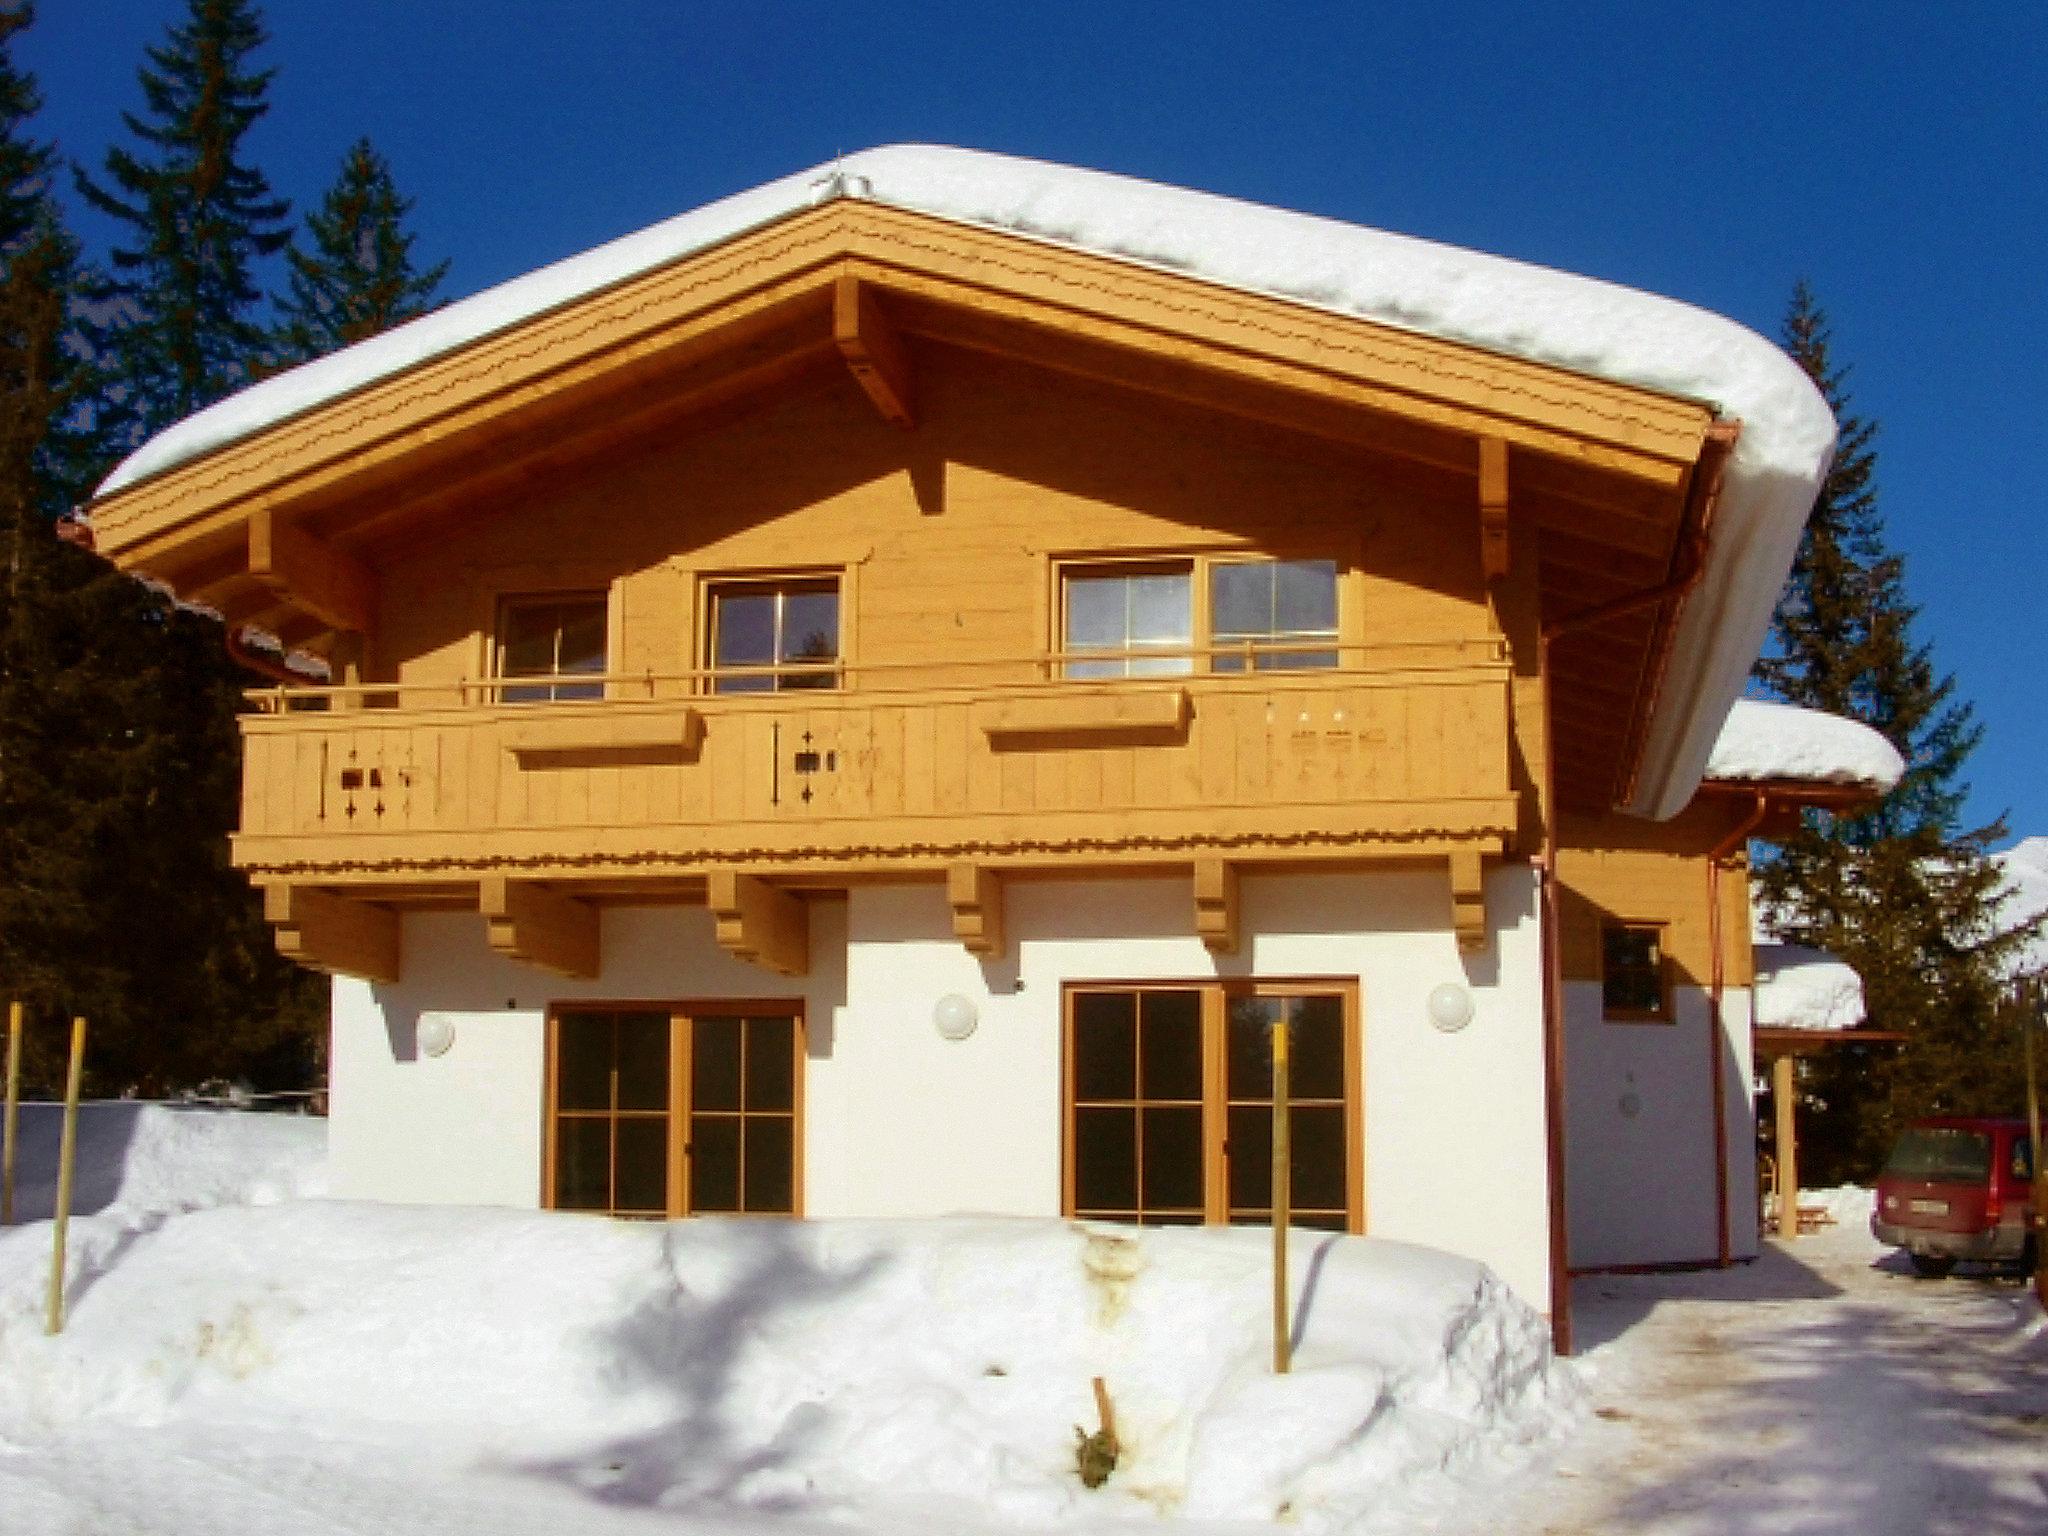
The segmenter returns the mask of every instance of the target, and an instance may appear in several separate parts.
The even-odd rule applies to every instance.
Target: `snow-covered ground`
[[[1404,1245],[1304,1235],[1294,1252],[1302,1315],[1295,1376],[1268,1373],[1266,1243],[1261,1233],[1124,1233],[1031,1222],[638,1225],[506,1211],[390,1208],[291,1197],[318,1191],[319,1122],[156,1109],[88,1119],[87,1160],[101,1182],[74,1226],[70,1327],[53,1341],[40,1328],[48,1223],[0,1231],[0,1533],[302,1533],[748,1531],[1271,1530],[1274,1520],[1313,1528],[1462,1533],[2048,1531],[2048,1334],[2026,1293],[2008,1281],[1907,1279],[1868,1239],[1860,1191],[1828,1196],[1840,1224],[1734,1272],[1580,1282],[1581,1360],[1549,1361],[1540,1323],[1475,1265]],[[1076,1426],[1095,1429],[1092,1376],[1108,1381],[1125,1450],[1107,1487],[1085,1491],[1074,1474]]]

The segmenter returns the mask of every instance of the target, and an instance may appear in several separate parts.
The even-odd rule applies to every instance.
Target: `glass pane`
[[[1228,1003],[1227,1096],[1233,1100],[1270,1099],[1272,1090],[1271,1026],[1281,1013],[1281,999],[1239,996]]]
[[[772,591],[722,592],[714,595],[715,667],[771,664],[775,659],[775,639],[776,597]]]
[[[1267,651],[1256,657],[1257,670],[1333,669],[1339,665],[1339,654],[1335,651]]]
[[[544,675],[554,670],[556,632],[555,611],[552,605],[523,603],[505,605],[500,615],[500,676],[523,676]]]
[[[774,675],[767,673],[720,675],[713,679],[713,691],[719,694],[765,692],[772,691],[776,687]]]
[[[618,1016],[617,1029],[618,1108],[622,1109],[665,1110],[670,1103],[670,1019],[661,1013],[631,1013]]]
[[[1335,632],[1337,625],[1336,566],[1331,561],[1286,561],[1273,564],[1274,608],[1273,630],[1284,633]]]
[[[782,1115],[748,1116],[744,1123],[745,1156],[743,1209],[751,1213],[793,1214],[793,1118]]]
[[[838,592],[835,587],[828,590],[793,591],[785,598],[781,644],[782,661],[831,660],[839,656]]]
[[[1274,563],[1261,561],[1218,564],[1212,568],[1212,627],[1218,643],[1240,636],[1262,636],[1271,633],[1274,601]]]
[[[1328,994],[1285,999],[1294,1024],[1290,1042],[1290,1098],[1342,1100],[1345,1096],[1343,1009],[1341,997]]]
[[[1186,571],[1141,574],[1130,578],[1130,638],[1135,643],[1190,642],[1192,633],[1191,574]]]
[[[567,1210],[604,1210],[609,1208],[610,1120],[603,1118],[557,1118],[554,1202],[555,1208]]]
[[[1128,676],[1186,675],[1194,671],[1194,659],[1190,654],[1160,656],[1138,656],[1128,659]]]
[[[1136,1203],[1137,1111],[1124,1108],[1078,1108],[1075,1112],[1074,1179],[1076,1205],[1079,1210],[1107,1211],[1132,1209]]]
[[[665,1213],[667,1208],[668,1117],[635,1116],[621,1118],[617,1123],[617,1183],[613,1208],[620,1212]]]
[[[1272,1110],[1267,1105],[1231,1107],[1227,1120],[1228,1204],[1234,1213],[1243,1210],[1262,1212],[1269,1210],[1271,1202]]]
[[[691,1116],[689,1152],[689,1209],[693,1212],[737,1212],[740,1208],[740,1120],[735,1116]]]
[[[1190,991],[1140,993],[1141,1020],[1141,1095],[1148,1100],[1201,1101],[1202,1093],[1200,994]]]
[[[1663,1000],[1659,933],[1655,929],[1608,926],[1603,931],[1603,1005],[1610,1011],[1654,1013],[1661,1011]]]
[[[732,1017],[707,1017],[694,1020],[691,1071],[691,1107],[694,1111],[737,1110],[741,1107],[740,1074],[741,1021]]]
[[[1075,1096],[1078,1102],[1135,1098],[1136,1094],[1136,994],[1129,992],[1084,992],[1074,995],[1073,1043]]]
[[[1069,575],[1065,583],[1066,609],[1065,648],[1119,648],[1126,644],[1126,577]]]
[[[567,1014],[558,1019],[556,1106],[566,1110],[608,1110],[611,1106],[611,1071],[613,1063],[613,1016],[608,1014]]]
[[[1125,675],[1125,663],[1120,660],[1072,660],[1065,664],[1065,675],[1070,678],[1085,679],[1114,678]]]
[[[745,1029],[745,1107],[750,1110],[792,1110],[794,1106],[794,1021],[787,1016],[748,1019]]]
[[[603,673],[606,668],[606,608],[601,600],[560,606],[556,611],[560,621],[560,648],[555,670],[564,673]]]
[[[1203,1203],[1202,1110],[1197,1104],[1183,1107],[1148,1108],[1143,1111],[1143,1174],[1142,1203],[1148,1210],[1169,1208],[1200,1209]]]
[[[1343,1108],[1338,1106],[1295,1107],[1290,1114],[1290,1158],[1293,1205],[1304,1208],[1343,1209],[1346,1202],[1346,1156]]]

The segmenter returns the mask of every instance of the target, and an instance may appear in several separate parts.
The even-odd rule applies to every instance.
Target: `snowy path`
[[[1970,1274],[1935,1283],[1917,1281],[1855,1222],[1769,1250],[1754,1266],[1695,1275],[1588,1279],[1578,1283],[1578,1325],[1596,1418],[1554,1462],[1504,1491],[1471,1530],[1537,1536],[1643,1532],[1661,1536],[1731,1536],[1755,1532],[1873,1536],[2041,1536],[2048,1531],[2048,1323],[2029,1291],[2010,1281]]]

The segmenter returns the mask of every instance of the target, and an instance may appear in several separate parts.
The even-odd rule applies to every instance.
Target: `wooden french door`
[[[1269,1224],[1272,1219],[1272,1030],[1288,1028],[1291,1059],[1289,1096],[1293,1221],[1301,1226],[1363,1231],[1362,1113],[1356,987],[1342,983],[1075,984],[1067,989],[1065,1016],[1065,1212],[1072,1216],[1156,1225]]]
[[[555,1009],[549,1023],[544,1193],[549,1207],[649,1218],[715,1213],[793,1215],[801,1213],[802,1016],[795,1004],[717,1004],[569,1007]]]

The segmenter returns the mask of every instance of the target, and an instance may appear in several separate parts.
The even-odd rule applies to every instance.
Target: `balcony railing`
[[[597,699],[506,702],[505,690],[557,680],[531,678],[257,690],[245,721],[245,794],[237,860],[251,868],[372,874],[549,866],[621,873],[723,862],[899,865],[972,855],[1032,862],[1088,853],[1140,857],[1193,846],[1275,850],[1405,838],[1464,838],[1511,827],[1508,667],[1501,642],[1494,639],[1407,644],[1099,653],[1189,670],[1116,679],[1069,679],[1061,656],[916,665],[833,664],[840,687],[726,693],[733,674],[705,672],[564,677],[603,690]],[[1287,666],[1293,650],[1326,662],[1336,649],[1339,666]],[[816,675],[817,661],[780,670]]]

